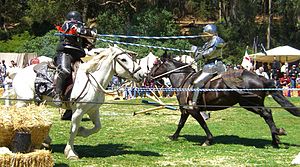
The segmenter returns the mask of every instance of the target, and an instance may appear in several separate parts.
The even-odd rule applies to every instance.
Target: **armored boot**
[[[56,60],[57,67],[56,82],[55,92],[56,94],[54,95],[53,102],[56,106],[61,107],[62,105],[63,93],[65,86],[67,78],[71,75],[71,64],[72,58],[70,55],[63,53],[59,53]]]
[[[61,107],[62,105],[62,96],[63,82],[61,77],[59,76],[58,75],[56,82],[55,93],[56,93],[53,98],[53,102],[57,107]]]
[[[211,79],[212,75],[212,74],[204,72],[196,79],[195,79],[194,83],[194,87],[197,88],[203,88],[205,86],[206,82],[207,82]],[[198,91],[194,91],[192,101],[192,106],[194,109],[197,108],[197,101],[200,94],[200,92]],[[204,120],[210,119],[209,118],[210,116],[204,111],[200,112],[200,113]]]

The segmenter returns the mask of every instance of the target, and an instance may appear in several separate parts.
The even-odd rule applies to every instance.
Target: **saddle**
[[[36,65],[33,69],[36,74],[36,77],[34,85],[35,89],[35,99],[38,104],[42,102],[42,97],[45,96],[54,97],[55,93],[56,94],[55,90],[57,74],[57,67],[52,63],[41,63]],[[70,97],[73,86],[74,81],[78,67],[80,62],[78,61],[72,65],[72,71],[71,76],[67,78],[66,84],[63,89],[63,95],[62,100],[66,101],[70,100]]]
[[[245,87],[244,82],[242,78],[242,75],[244,71],[244,69],[239,69],[241,70],[233,70],[229,71],[219,74],[215,74],[209,81],[205,83],[204,89],[209,89],[212,82],[219,79],[223,79],[222,80],[226,86],[230,89],[244,89]],[[200,75],[202,71],[198,71],[200,72],[195,73],[186,79],[186,80],[182,86],[183,87],[188,88],[192,88],[192,84],[195,79]],[[256,97],[258,96],[250,92],[242,91],[235,91],[244,97]],[[194,92],[188,92],[186,96],[186,102],[187,102],[192,99],[193,93]]]

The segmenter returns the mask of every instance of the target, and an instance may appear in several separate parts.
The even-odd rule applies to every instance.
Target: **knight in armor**
[[[83,48],[87,48],[88,50],[92,49],[93,45],[91,39],[95,38],[97,34],[90,29],[85,27],[80,13],[76,11],[70,11],[66,16],[66,20],[62,26],[56,26],[59,32],[65,34],[61,38],[59,43],[57,47],[57,52],[55,57],[54,62],[57,67],[56,85],[55,90],[55,95],[53,99],[54,103],[58,106],[62,105],[63,90],[64,91],[68,77],[71,77],[72,67],[73,63],[78,62],[76,61],[81,61],[80,58],[85,57],[86,54]]]
[[[197,62],[201,59],[204,63],[204,67],[203,65],[202,73],[193,81],[194,88],[203,88],[206,83],[207,82],[212,78],[214,74],[218,74],[224,72],[226,68],[221,60],[222,52],[222,48],[224,45],[224,40],[218,36],[217,32],[217,28],[216,26],[212,24],[207,24],[203,29],[203,37],[206,42],[203,46],[201,50],[196,51],[195,62]],[[197,100],[199,95],[199,91],[195,91],[193,94],[193,97],[191,102],[189,102],[193,109],[194,108],[195,108],[197,104]]]

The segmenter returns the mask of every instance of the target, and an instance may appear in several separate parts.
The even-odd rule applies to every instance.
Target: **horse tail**
[[[283,94],[281,90],[272,90],[274,91],[269,91],[274,100],[279,104],[286,110],[292,114],[292,115],[300,117],[300,109],[297,107],[286,98]],[[268,80],[263,84],[268,88],[275,88],[275,85],[273,80]]]

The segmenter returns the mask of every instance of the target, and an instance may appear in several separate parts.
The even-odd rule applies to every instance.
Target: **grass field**
[[[221,111],[216,111],[211,113],[212,118],[207,121],[209,127],[215,138],[215,144],[208,147],[202,147],[197,144],[204,140],[205,133],[194,119],[190,117],[182,131],[181,135],[177,141],[171,141],[167,137],[175,132],[180,116],[180,111],[163,110],[155,111],[147,115],[143,114],[132,116],[133,112],[152,107],[138,104],[141,104],[141,99],[127,101],[117,101],[117,103],[130,103],[134,105],[103,104],[100,109],[102,128],[97,134],[92,135],[87,138],[77,137],[75,141],[75,148],[79,155],[81,160],[70,161],[65,158],[63,151],[69,135],[70,122],[60,120],[60,116],[57,109],[49,107],[53,115],[53,124],[50,134],[52,138],[52,146],[53,156],[55,160],[55,166],[86,167],[109,166],[290,166],[290,162],[300,150],[300,118],[294,116],[282,109],[273,109],[274,120],[277,126],[285,128],[288,134],[287,136],[281,136],[281,142],[280,149],[276,149],[271,146],[271,137],[269,129],[267,125],[261,117],[240,108],[232,108]],[[280,106],[273,100],[269,97],[266,101],[266,106]],[[91,123],[85,116],[82,125],[91,127]],[[288,99],[298,106],[300,106],[299,98]],[[176,99],[163,99],[163,101],[169,103],[176,102]]]

